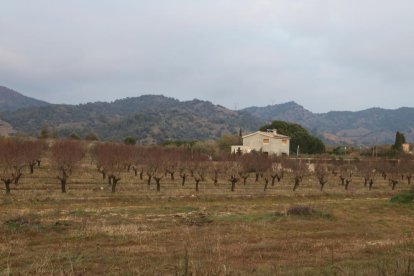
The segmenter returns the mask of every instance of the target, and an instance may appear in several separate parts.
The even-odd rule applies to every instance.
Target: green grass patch
[[[34,220],[22,217],[18,217],[18,218],[7,220],[4,224],[7,228],[12,229],[20,229],[29,227],[34,226],[39,226],[40,224],[41,223],[37,220]]]
[[[389,200],[394,203],[398,203],[405,204],[414,203],[414,191],[410,191],[406,192],[402,192],[396,195]]]

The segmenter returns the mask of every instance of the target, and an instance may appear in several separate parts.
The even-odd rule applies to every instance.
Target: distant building
[[[402,148],[403,152],[408,153],[410,152],[410,144],[406,143],[404,144],[402,144]]]
[[[249,153],[252,151],[260,151],[264,153],[273,154],[279,156],[283,155],[287,156],[289,155],[290,141],[290,137],[282,135],[277,133],[277,130],[273,129],[266,132],[259,131],[246,135],[242,137],[243,141],[243,145],[236,145],[231,147],[231,153]]]

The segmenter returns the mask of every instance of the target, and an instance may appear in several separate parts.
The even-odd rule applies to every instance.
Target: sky
[[[7,86],[28,96],[56,103],[76,104],[97,101],[107,101],[146,94],[161,94],[183,100],[202,99],[234,109],[295,101],[313,112],[326,112],[332,110],[359,110],[372,107],[395,108],[406,106],[414,107],[414,1],[409,0],[155,0],[0,0],[0,85]]]

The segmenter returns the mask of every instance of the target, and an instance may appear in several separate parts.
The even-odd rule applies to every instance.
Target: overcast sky
[[[0,0],[0,83],[26,95],[55,103],[82,103],[101,100],[106,101],[145,94],[162,94],[183,100],[202,99],[234,109],[255,105],[260,106],[295,101],[314,112],[323,112],[331,110],[358,110],[376,106],[391,108],[414,105],[414,0],[162,0],[35,0]]]

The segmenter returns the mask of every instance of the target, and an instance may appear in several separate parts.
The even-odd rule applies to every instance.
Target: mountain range
[[[49,105],[47,102],[42,101],[32,98],[23,95],[13,90],[3,86],[0,86],[0,112],[9,111],[14,111],[20,109],[32,107],[41,107]]]
[[[40,107],[36,106],[29,108],[25,107],[16,111],[0,110],[0,119],[12,126],[15,132],[21,132],[36,136],[45,124],[52,128],[61,136],[67,136],[73,133],[83,136],[92,132],[102,139],[111,140],[119,140],[129,136],[136,137],[140,142],[145,143],[161,142],[169,140],[186,140],[213,139],[229,133],[238,133],[239,128],[251,130],[259,127],[263,124],[263,120],[254,116],[247,112],[233,111],[206,101],[196,100],[182,102],[176,99],[157,95],[144,95],[139,97],[122,99],[111,102],[99,102],[76,105],[58,105],[50,104]]]
[[[261,107],[250,107],[243,110],[252,114],[257,117],[270,121],[275,119],[280,120],[297,123],[305,127],[312,133],[317,135],[325,141],[332,144],[368,145],[377,144],[387,144],[394,143],[396,131],[403,132],[408,142],[414,141],[414,112],[414,108],[403,107],[398,109],[393,110],[378,108],[372,108],[360,111],[353,112],[347,111],[333,111],[326,113],[313,113],[294,102],[290,102],[283,104]]]
[[[118,100],[111,102],[99,102],[76,105],[61,105],[51,104],[24,96],[17,92],[0,86],[0,135],[14,134],[20,132],[36,136],[45,124],[52,128],[61,136],[65,136],[76,133],[82,136],[92,132],[102,139],[117,140],[130,136],[136,137],[142,143],[162,142],[168,140],[193,140],[218,138],[224,134],[235,134],[241,129],[245,132],[256,131],[263,125],[273,120],[281,120],[300,124],[328,143],[335,144],[368,145],[374,144],[393,143],[396,131],[403,132],[408,141],[414,141],[414,108],[405,107],[394,110],[375,108],[355,112],[335,111],[320,114],[311,112],[295,102],[291,102],[263,107],[251,107],[236,111],[202,100],[181,101],[160,95],[146,95]]]

